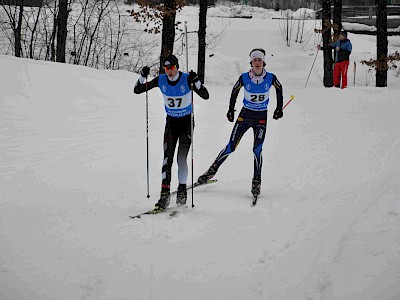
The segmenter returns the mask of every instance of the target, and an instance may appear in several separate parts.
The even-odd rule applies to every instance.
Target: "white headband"
[[[251,60],[253,60],[255,58],[261,58],[265,63],[265,55],[261,52],[262,51],[256,50],[250,53],[250,55]]]

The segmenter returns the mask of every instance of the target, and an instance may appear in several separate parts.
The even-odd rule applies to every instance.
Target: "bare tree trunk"
[[[322,23],[322,28],[323,46],[327,48],[331,41],[331,13],[330,6],[331,0],[323,0]],[[323,83],[325,87],[333,87],[333,68],[332,49],[327,49],[323,50],[324,64],[324,72]]]
[[[287,10],[286,21],[286,29],[287,27],[286,36],[286,40],[287,46],[290,46],[289,31],[290,30],[289,27],[289,13]]]
[[[59,8],[57,18],[57,38],[56,57],[56,61],[58,62],[65,63],[66,44],[67,34],[67,24],[69,11],[68,10],[68,0],[59,0]]]
[[[21,35],[22,28],[22,24],[24,7],[23,0],[21,0],[21,3],[19,7],[19,14],[17,22],[17,28],[16,26],[14,30],[15,44],[15,56],[17,57],[21,57],[22,55],[22,46],[21,41],[22,33]]]
[[[200,0],[199,22],[198,39],[198,66],[197,71],[199,78],[202,82],[204,82],[205,76],[205,70],[206,48],[206,31],[207,23],[206,25],[207,17],[207,0]]]
[[[342,0],[334,0],[334,9],[333,24],[334,40],[336,40],[339,36],[340,30],[341,32],[342,27],[341,22],[342,24]]]
[[[175,0],[164,0],[163,2],[165,6],[166,11],[163,18],[162,40],[161,44],[160,67],[160,74],[164,73],[164,68],[163,70],[162,64],[165,58],[169,55],[173,54],[174,45],[175,31],[175,21],[176,15]]]
[[[103,16],[110,2],[110,0],[109,0],[103,5],[103,1],[102,3],[99,15],[95,26],[89,40],[89,46],[87,50],[87,55],[85,60],[84,65],[87,66],[89,61],[90,56],[90,52],[91,52],[95,37],[96,34],[98,34],[98,30],[103,18]],[[95,50],[93,50],[94,52],[94,56],[95,54]]]
[[[32,60],[34,57],[34,44],[35,38],[34,38],[36,31],[38,23],[40,17],[41,11],[42,6],[40,6],[38,10],[37,18],[35,20],[34,26],[31,33],[31,41],[29,47],[29,56]]]
[[[55,42],[57,30],[57,1],[54,1],[54,6],[53,25],[53,30],[51,35],[50,48],[50,59],[51,61],[55,61],[56,59],[56,55]]]
[[[387,72],[388,68],[387,63],[388,43],[387,26],[387,7],[386,0],[376,0],[376,12],[377,16],[376,20],[377,34],[377,55],[376,78],[376,87],[387,87]]]
[[[14,52],[15,57],[21,57],[22,53],[22,46],[21,42],[22,32],[22,27],[23,13],[24,9],[23,0],[21,0],[19,6],[15,5],[16,6],[8,5],[4,5],[1,3],[0,5],[5,12],[8,18],[10,28],[12,29],[13,35],[8,37],[10,44],[13,44]],[[18,10],[18,19],[16,19],[17,12]],[[2,19],[0,22],[5,23]]]

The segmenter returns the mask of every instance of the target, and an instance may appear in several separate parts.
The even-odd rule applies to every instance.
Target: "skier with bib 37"
[[[195,72],[184,73],[179,71],[179,65],[178,60],[173,54],[164,59],[163,65],[165,73],[158,76],[146,83],[149,72],[149,67],[143,67],[141,76],[135,86],[134,91],[137,95],[157,87],[159,87],[164,99],[165,110],[167,114],[164,135],[164,157],[162,169],[162,180],[160,198],[156,205],[156,209],[165,209],[170,204],[170,193],[171,171],[176,146],[179,140],[177,159],[178,165],[178,177],[179,183],[177,197],[176,201],[178,206],[186,204],[187,196],[187,190],[186,186],[188,174],[187,156],[191,145],[191,128],[192,96],[191,87],[202,99],[208,99],[209,95],[207,89],[203,86]]]
[[[275,75],[266,71],[264,67],[265,65],[265,51],[262,49],[253,49],[250,53],[251,67],[250,71],[242,74],[234,86],[231,94],[229,107],[227,118],[230,122],[234,121],[235,104],[240,90],[244,86],[244,92],[243,107],[240,112],[232,131],[228,145],[220,152],[214,162],[206,172],[198,178],[198,183],[203,183],[212,178],[229,155],[234,152],[244,134],[249,128],[253,128],[254,138],[253,150],[254,156],[254,169],[251,192],[255,198],[260,194],[261,180],[262,156],[262,146],[265,138],[267,121],[267,112],[269,101],[270,88],[274,86],[276,91],[277,105],[273,116],[274,120],[283,117],[283,91],[282,86]]]

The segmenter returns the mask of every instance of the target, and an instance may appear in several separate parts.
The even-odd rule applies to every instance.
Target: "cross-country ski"
[[[170,215],[174,215],[176,214],[184,208],[188,206],[185,205],[181,205],[173,208],[169,207],[165,208],[161,208],[157,207],[146,212],[131,216],[128,216],[132,219],[139,218],[142,216],[147,215],[154,215],[159,214],[165,212],[170,212]],[[208,185],[217,182],[217,179],[211,179],[206,182],[202,183],[197,182],[193,185],[189,185],[186,190],[189,190],[202,186]],[[175,195],[179,192],[176,190],[172,192],[171,191],[170,196]]]

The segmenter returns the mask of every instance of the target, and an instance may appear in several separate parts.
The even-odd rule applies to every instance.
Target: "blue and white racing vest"
[[[172,86],[168,83],[166,74],[159,75],[158,84],[164,99],[165,108],[167,115],[174,117],[182,117],[191,114],[192,110],[191,92],[188,83],[188,73],[182,73],[178,82],[175,86]]]
[[[253,83],[248,73],[248,72],[242,74],[242,78],[244,86],[244,94],[243,105],[248,109],[256,111],[260,111],[267,110],[268,105],[269,101],[269,93],[273,78],[273,73],[267,73],[262,83],[259,84]]]

